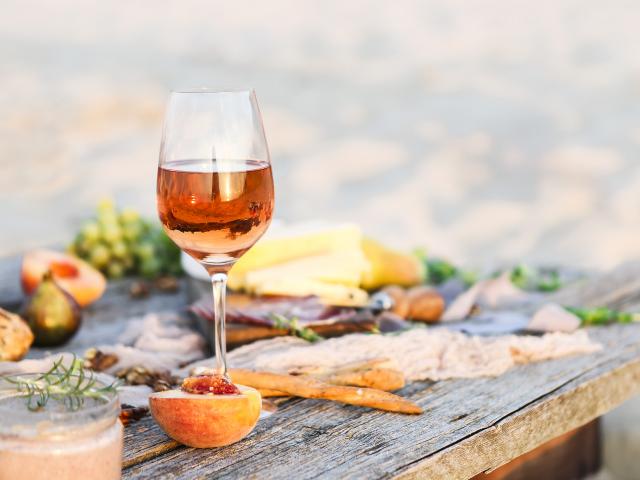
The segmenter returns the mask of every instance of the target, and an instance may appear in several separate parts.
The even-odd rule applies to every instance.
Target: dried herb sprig
[[[83,366],[83,360],[79,359],[74,355],[72,362],[68,367],[64,365],[64,358],[60,357],[47,372],[36,376],[32,378],[24,376],[8,376],[4,377],[7,382],[15,385],[18,392],[24,394],[27,402],[27,408],[31,411],[36,411],[44,408],[50,399],[56,400],[64,405],[67,410],[74,411],[80,409],[87,398],[106,400],[108,395],[116,392],[119,385],[118,380],[107,386],[99,386],[98,381],[93,372],[85,370]]]
[[[271,317],[274,323],[274,327],[278,329],[288,330],[293,335],[309,342],[315,342],[323,339],[324,338],[311,329],[307,327],[300,326],[298,319],[296,317],[289,319],[279,314],[272,314]]]

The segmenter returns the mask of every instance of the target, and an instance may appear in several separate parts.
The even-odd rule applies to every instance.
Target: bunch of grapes
[[[137,211],[127,208],[118,211],[111,200],[102,200],[98,205],[96,218],[86,221],[82,226],[74,241],[69,247],[70,252],[84,259],[111,278],[119,278],[126,275],[141,275],[148,278],[153,278],[165,274],[178,275],[182,272],[180,264],[180,251],[166,235],[161,228],[142,218]]]

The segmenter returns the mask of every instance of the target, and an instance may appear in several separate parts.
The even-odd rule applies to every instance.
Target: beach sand
[[[487,2],[352,2],[326,1],[301,9],[299,2],[278,0],[259,3],[192,1],[148,4],[66,0],[43,5],[7,0],[0,18],[0,145],[1,255],[34,246],[67,242],[101,196],[109,195],[148,214],[155,215],[155,173],[164,105],[169,89],[188,86],[255,87],[261,104],[272,155],[277,189],[277,217],[294,221],[314,217],[360,223],[368,233],[400,247],[427,246],[430,252],[478,266],[505,260],[525,260],[604,268],[640,255],[640,109],[639,2],[604,4],[595,1]]]

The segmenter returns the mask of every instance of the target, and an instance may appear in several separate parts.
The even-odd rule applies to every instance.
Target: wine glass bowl
[[[274,192],[269,153],[261,117],[255,94],[252,90],[219,92],[204,90],[172,92],[165,117],[157,178],[157,203],[159,218],[167,235],[183,250],[206,268],[212,279],[214,302],[214,343],[218,373],[226,374],[224,320],[226,274],[240,256],[244,253],[264,234],[272,218],[274,202]]]
[[[255,160],[225,160],[221,162],[216,160],[180,160],[163,164],[158,171],[158,210],[161,221],[168,235],[180,248],[200,262],[211,271],[226,270],[264,234],[270,222],[273,209],[273,185],[270,164]]]

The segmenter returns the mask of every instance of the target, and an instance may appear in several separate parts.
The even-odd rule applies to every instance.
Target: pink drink
[[[115,395],[103,401],[87,400],[79,410],[70,412],[52,398],[41,411],[32,412],[27,409],[24,397],[0,389],[0,480],[37,480],[41,479],[70,480],[85,478],[95,480],[119,479],[121,475],[123,438],[123,427],[118,418],[119,402]]]

